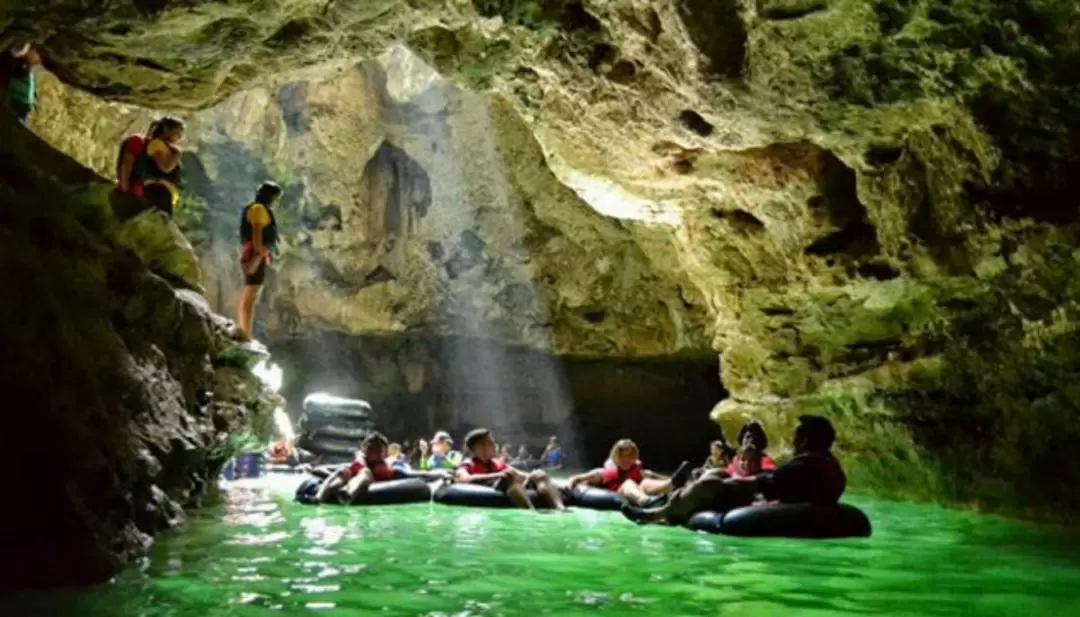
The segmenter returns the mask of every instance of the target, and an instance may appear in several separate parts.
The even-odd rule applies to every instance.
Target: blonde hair
[[[397,443],[392,443],[388,445],[387,449],[387,453],[396,452],[400,453],[402,449],[401,445]]]
[[[640,458],[640,452],[636,443],[629,439],[624,438],[615,442],[609,453],[609,459],[614,462],[617,462],[618,456],[621,452],[632,451],[634,454],[635,458]]]

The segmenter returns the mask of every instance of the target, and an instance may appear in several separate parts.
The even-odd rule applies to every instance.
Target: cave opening
[[[285,370],[284,396],[290,403],[290,414],[295,421],[301,413],[300,403],[308,393],[321,392],[364,399],[373,404],[375,425],[393,441],[427,439],[437,430],[448,430],[459,441],[467,431],[480,426],[491,428],[500,444],[527,445],[536,456],[551,434],[563,441],[569,467],[587,468],[602,464],[613,442],[625,436],[637,441],[647,466],[668,471],[684,460],[704,459],[709,441],[721,437],[721,428],[708,417],[712,407],[727,395],[719,379],[719,357],[714,353],[646,358],[604,358],[554,354],[478,338],[421,334],[362,335],[316,332],[270,345],[275,359]],[[516,409],[492,409],[493,399]],[[498,380],[484,380],[483,374],[498,374]],[[487,366],[495,358],[501,366]]]

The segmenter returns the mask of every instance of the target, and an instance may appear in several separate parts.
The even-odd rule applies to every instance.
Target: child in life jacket
[[[514,468],[496,459],[496,445],[488,429],[477,429],[470,432],[465,439],[465,445],[471,456],[460,463],[456,472],[457,482],[485,485],[505,493],[512,502],[519,507],[535,510],[535,506],[526,489],[534,488],[538,496],[543,497],[557,510],[565,510],[561,495],[551,482],[546,472],[541,469],[528,473]]]
[[[731,469],[730,476],[737,479],[746,478],[757,475],[763,470],[763,464],[764,454],[754,445],[748,443],[740,449],[736,460]]]
[[[567,485],[568,490],[573,490],[578,486],[584,484],[602,487],[617,493],[634,505],[650,504],[672,490],[672,479],[644,468],[640,458],[638,446],[631,439],[621,439],[614,444],[610,452],[609,459],[610,465],[571,477]]]
[[[394,479],[396,474],[386,460],[389,441],[381,433],[372,432],[361,443],[357,458],[350,464],[339,469],[323,482],[316,496],[317,501],[322,502],[337,500],[347,503],[353,503],[360,497],[375,483]]]

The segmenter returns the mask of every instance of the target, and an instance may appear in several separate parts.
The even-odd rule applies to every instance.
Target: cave
[[[683,460],[704,458],[709,441],[721,437],[720,427],[709,418],[710,409],[727,395],[718,378],[720,364],[715,354],[682,357],[616,358],[557,355],[478,338],[413,334],[352,336],[322,331],[272,344],[273,355],[286,371],[283,392],[290,404],[290,416],[298,419],[304,397],[314,391],[364,399],[373,404],[376,426],[393,440],[414,440],[444,428],[458,438],[475,427],[490,427],[500,441],[527,445],[537,453],[550,435],[558,435],[567,447],[568,463],[580,469],[600,465],[614,441],[625,436],[637,441],[649,466],[670,470]]]

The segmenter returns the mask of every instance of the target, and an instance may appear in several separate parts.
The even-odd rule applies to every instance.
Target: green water
[[[876,524],[873,539],[822,542],[726,538],[661,527],[635,527],[618,514],[581,511],[563,515],[453,508],[425,504],[374,509],[300,506],[289,501],[296,478],[240,482],[228,490],[225,505],[194,520],[185,532],[160,539],[146,563],[106,586],[89,590],[5,598],[0,608],[3,615],[178,617],[291,615],[407,616],[662,615],[666,617],[714,615],[794,615],[803,616],[874,615],[1063,617],[1080,613],[1080,541],[1075,536],[991,517],[924,506],[855,499]]]

